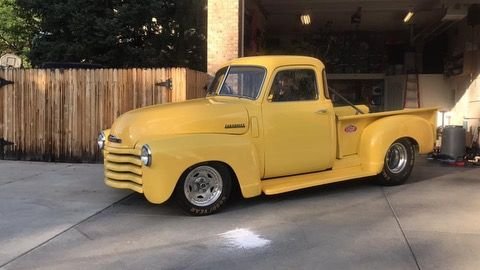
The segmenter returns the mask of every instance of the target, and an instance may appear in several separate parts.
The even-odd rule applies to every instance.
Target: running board
[[[315,173],[306,174],[282,177],[263,180],[261,184],[263,193],[267,195],[272,195],[307,188],[342,181],[371,176],[375,175],[375,173],[363,170],[361,166],[355,166],[355,167],[333,170],[324,171]]]

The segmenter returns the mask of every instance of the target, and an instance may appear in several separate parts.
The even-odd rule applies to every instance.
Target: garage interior
[[[473,136],[478,133],[480,110],[480,89],[477,85],[480,62],[479,52],[480,36],[480,14],[478,1],[402,0],[398,1],[386,0],[368,0],[364,1],[342,0],[338,1],[328,0],[246,0],[244,4],[243,29],[243,56],[262,55],[295,54],[317,57],[325,63],[329,85],[354,102],[367,104],[373,112],[407,108],[430,107],[439,107],[438,125],[463,125]],[[334,99],[337,104],[342,101]]]

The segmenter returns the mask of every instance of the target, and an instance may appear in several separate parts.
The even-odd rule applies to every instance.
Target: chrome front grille
[[[140,149],[116,148],[107,145],[104,150],[104,163],[105,181],[107,185],[118,188],[127,188],[143,194],[142,169],[142,164],[140,158]]]

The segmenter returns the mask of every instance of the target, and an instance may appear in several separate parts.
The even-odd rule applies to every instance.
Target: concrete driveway
[[[384,188],[373,185],[366,181],[345,182],[272,197],[264,196],[248,200],[238,199],[220,214],[206,217],[191,217],[183,215],[175,204],[151,205],[140,195],[126,191],[107,188],[102,183],[102,165],[80,164],[61,164],[0,161],[0,269],[325,269],[478,269],[480,264],[480,168],[455,168],[424,161],[420,158],[408,184],[401,186]]]

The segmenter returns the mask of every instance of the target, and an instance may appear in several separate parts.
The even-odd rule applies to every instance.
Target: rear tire
[[[232,186],[232,177],[230,172],[226,166],[220,163],[209,163],[197,165],[187,170],[181,177],[175,191],[175,197],[180,207],[188,214],[198,216],[209,215],[217,212],[223,208],[230,197]]]
[[[381,173],[377,176],[376,181],[379,185],[390,186],[401,185],[407,180],[410,175],[414,165],[415,157],[415,150],[413,145],[411,141],[405,138],[403,138],[394,142],[388,149],[384,159],[384,165]]]

